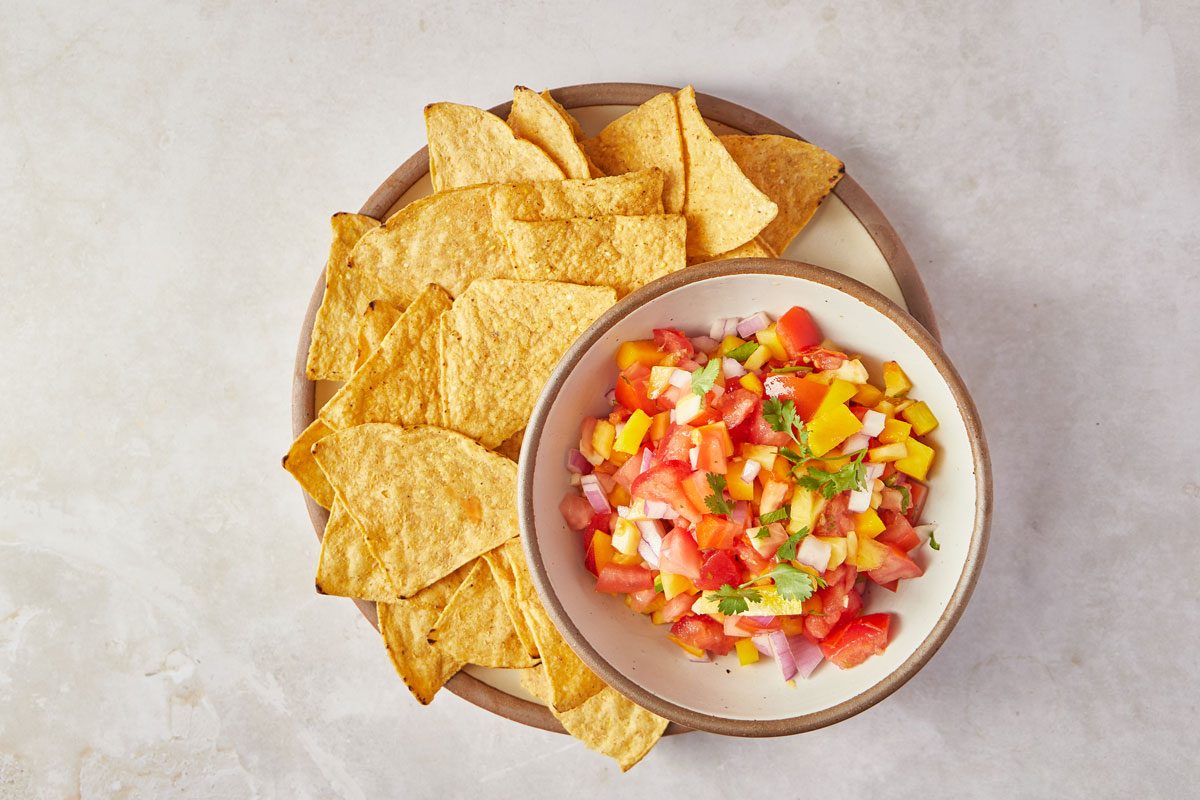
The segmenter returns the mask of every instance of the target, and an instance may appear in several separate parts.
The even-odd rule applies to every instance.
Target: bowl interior
[[[723,720],[781,720],[817,714],[854,699],[898,670],[930,636],[952,600],[971,552],[980,498],[972,443],[952,387],[923,348],[883,311],[827,284],[845,280],[817,268],[793,266],[804,275],[754,272],[715,273],[662,293],[627,311],[618,306],[606,331],[604,318],[563,361],[556,395],[553,379],[533,419],[543,423],[540,437],[525,444],[531,465],[521,484],[527,546],[541,557],[532,559],[548,609],[560,603],[559,625],[569,642],[607,680],[642,704],[676,721],[696,725],[696,718],[680,718],[679,709]],[[557,509],[570,486],[564,464],[568,450],[577,445],[581,418],[608,413],[604,397],[615,379],[614,353],[621,340],[649,338],[654,327],[672,326],[692,335],[707,334],[713,319],[765,311],[777,317],[795,304],[811,311],[827,337],[861,356],[877,382],[883,360],[898,360],[914,383],[913,396],[928,403],[941,424],[929,437],[938,450],[923,520],[938,523],[939,552],[922,545],[913,555],[926,570],[923,578],[903,582],[895,594],[875,587],[868,594],[865,612],[894,611],[891,642],[886,653],[845,672],[824,662],[810,678],[790,686],[782,682],[775,663],[769,659],[741,668],[732,654],[710,663],[690,663],[666,637],[666,629],[629,610],[619,598],[594,592],[594,578],[585,570],[579,536],[567,528]],[[753,261],[744,261],[736,268],[754,270]],[[807,728],[828,723],[815,720]]]

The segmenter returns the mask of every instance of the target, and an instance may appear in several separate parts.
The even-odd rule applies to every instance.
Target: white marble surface
[[[0,17],[0,354],[6,380],[0,399],[0,798],[198,797],[496,797],[575,796],[788,796],[885,791],[889,797],[1184,797],[1197,785],[1198,614],[1200,302],[1200,13],[1193,3],[793,3],[627,4],[439,3],[414,4],[16,3]],[[437,98],[492,105],[518,82],[540,87],[601,80],[683,81],[762,110],[840,154],[893,220],[926,277],[949,351],[973,389],[988,427],[997,481],[992,547],[974,601],[944,649],[913,681],[879,707],[834,728],[784,740],[741,741],[696,734],[666,740],[629,776],[565,738],[511,724],[447,695],[420,710],[395,679],[374,634],[350,603],[313,595],[310,575],[318,551],[296,488],[277,462],[290,436],[287,396],[297,327],[322,258],[329,212],[353,208],[422,140],[421,105]]]

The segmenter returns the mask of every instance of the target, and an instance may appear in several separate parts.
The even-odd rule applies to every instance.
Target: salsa
[[[874,382],[861,360],[824,339],[818,324],[804,308],[794,307],[775,321],[763,313],[714,321],[708,336],[691,336],[672,328],[654,329],[652,338],[622,342],[615,354],[616,374],[609,415],[582,420],[579,445],[566,457],[572,485],[560,507],[568,526],[580,534],[585,564],[599,592],[622,595],[629,608],[670,629],[667,635],[689,659],[703,661],[735,651],[742,666],[757,662],[761,654],[776,659],[785,680],[808,676],[824,660],[848,669],[885,650],[889,641],[890,613],[862,613],[869,585],[895,592],[899,581],[921,577],[923,569],[912,553],[926,541],[936,549],[931,526],[919,525],[935,450],[925,437],[939,425],[928,405],[907,396],[913,384],[896,361],[884,362],[880,382]]]

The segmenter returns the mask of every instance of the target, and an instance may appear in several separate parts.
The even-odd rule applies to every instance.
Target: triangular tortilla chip
[[[543,90],[540,95],[564,120],[568,125],[574,138],[578,141],[583,138],[583,131],[577,119],[556,99],[552,95],[549,90]]]
[[[361,367],[377,348],[387,333],[403,313],[402,309],[384,300],[372,300],[360,317],[357,330],[357,342],[355,370]]]
[[[459,297],[443,318],[442,347],[443,409],[447,426],[476,440],[485,447],[493,448],[525,426],[536,400],[552,370],[568,347],[600,314],[615,303],[616,295],[612,289],[563,283],[496,280],[477,280]]]
[[[515,260],[514,275],[525,280],[548,279],[582,284],[611,286],[622,296],[656,279],[686,266],[686,226],[683,217],[666,214],[638,216],[599,216],[586,218],[532,222],[512,221],[504,227]]]
[[[520,538],[513,538],[496,550],[484,554],[484,558],[492,569],[493,577],[499,589],[502,600],[509,614],[518,638],[528,655],[534,658],[538,657],[537,648],[518,601],[515,579],[511,562],[512,558],[522,558]],[[515,549],[515,555],[511,552]]]
[[[688,266],[715,261],[739,258],[774,258],[778,256],[766,245],[761,236],[722,254],[714,255],[707,255],[689,256],[687,260]]]
[[[282,460],[282,465],[300,484],[303,489],[321,506],[328,509],[334,504],[334,491],[312,456],[311,448],[318,441],[334,431],[317,418],[300,434]]]
[[[798,233],[809,221],[820,205],[844,175],[844,164],[833,155],[816,146],[794,138],[775,135],[743,136],[721,136],[720,140],[747,178],[777,204],[780,213],[759,235],[778,253],[782,253]]]
[[[675,96],[670,93],[663,93],[652,98],[608,125],[595,137],[582,142],[583,150],[599,168],[610,176],[657,166],[665,172],[664,207],[667,213],[682,213],[685,203],[686,179],[680,121]]]
[[[395,425],[372,423],[352,427],[327,436],[314,446],[314,456],[347,510],[359,526],[399,595],[408,597],[513,536],[517,529],[516,500],[516,464],[451,431],[430,427],[407,429]]]
[[[386,573],[371,551],[361,530],[340,501],[334,501],[322,538],[322,544],[315,584],[317,591],[323,594],[386,602],[398,600],[399,595],[388,579]]]
[[[451,103],[435,103],[426,107],[425,111],[431,179],[435,192],[476,184],[561,179],[565,176],[562,170],[547,153],[536,145],[517,137],[505,122],[491,113],[475,107]]]
[[[320,410],[319,417],[331,428],[338,430],[369,422],[386,422],[407,426],[440,423],[441,401],[438,383],[440,357],[437,325],[440,315],[450,307],[451,301],[445,291],[436,285],[429,285],[421,292],[383,339],[379,347],[356,373]]]
[[[449,600],[469,571],[470,566],[463,566],[418,593],[412,599],[391,603],[376,603],[379,628],[390,658],[397,672],[418,701],[424,704],[430,703],[437,692],[463,665],[429,645],[426,635]]]
[[[508,185],[492,193],[493,220],[501,229],[511,220],[533,221],[558,220],[606,215],[620,215],[635,216],[661,214],[664,174],[657,167],[617,176],[593,179]]]
[[[569,734],[583,742],[588,748],[614,759],[624,773],[635,765],[656,745],[670,722],[637,705],[612,688],[607,686],[575,709],[554,713]]]
[[[542,96],[527,87],[517,86],[514,90],[514,98],[507,122],[517,136],[536,145],[549,155],[568,178],[590,178],[590,172],[587,159],[579,145],[569,124],[555,107]]]
[[[489,563],[482,558],[477,559],[474,566],[445,607],[428,634],[428,641],[453,659],[466,663],[495,668],[527,668],[537,662],[530,656],[518,636]]]
[[[687,195],[684,210],[688,225],[687,250],[689,255],[716,254],[728,251],[751,240],[774,219],[778,211],[776,204],[747,178],[704,120],[697,106],[694,89],[689,85],[678,92],[678,106],[683,137],[686,166]]]
[[[356,243],[369,231],[380,226],[379,220],[357,214],[339,213],[331,217],[332,241],[326,267],[326,283],[322,303],[315,316],[305,374],[311,379],[344,380],[350,377],[355,362],[356,332],[358,320],[370,298],[361,298],[361,288],[354,273],[348,268],[348,257]]]

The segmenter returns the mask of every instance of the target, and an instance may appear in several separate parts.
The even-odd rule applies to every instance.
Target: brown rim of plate
[[[936,339],[939,335],[936,321],[925,287],[907,250],[887,218],[862,187],[847,172],[833,191],[872,237],[896,279],[911,313]],[[465,700],[507,718],[549,731],[565,733],[563,727],[544,706],[507,694],[462,671],[445,684],[450,691]],[[293,436],[297,436],[316,418],[315,383],[307,378],[305,371],[314,318],[323,298],[324,274],[321,270],[302,324],[294,368],[292,395]],[[599,83],[568,86],[550,90],[555,99],[568,109],[590,106],[619,105],[637,106],[661,92],[677,91],[678,87],[637,83]],[[424,146],[405,161],[373,192],[358,212],[381,220],[428,171],[428,151]],[[743,106],[710,95],[697,93],[698,106],[705,118],[750,135],[775,134],[803,138],[777,122]],[[306,507],[319,540],[322,535],[330,513],[304,493]],[[365,617],[377,627],[375,604],[354,600]],[[512,104],[508,102],[489,109],[494,114],[506,116]],[[667,736],[686,731],[674,723],[667,729]]]
[[[736,259],[699,265],[661,278],[631,293],[606,312],[572,345],[554,370],[538,400],[524,439],[518,470],[518,506],[523,544],[537,589],[548,614],[569,645],[591,669],[613,687],[643,707],[684,727],[732,736],[757,737],[792,735],[831,725],[863,711],[889,696],[919,671],[943,643],[962,614],[974,588],[985,555],[991,516],[992,492],[988,450],[977,410],[962,380],[933,335],[895,303],[873,289],[842,274],[809,264],[781,259]],[[553,594],[535,535],[536,523],[532,495],[534,455],[548,416],[564,382],[580,360],[616,323],[644,304],[667,293],[694,283],[738,274],[767,274],[801,278],[825,285],[849,295],[888,317],[927,355],[950,388],[966,428],[976,477],[976,514],[967,559],[950,600],[931,632],[903,664],[871,688],[829,709],[789,718],[773,720],[739,720],[704,714],[679,705],[651,693],[619,672],[592,647]]]

